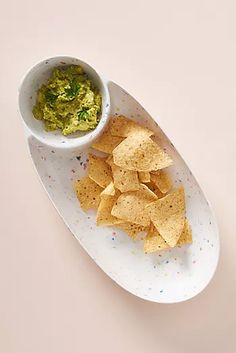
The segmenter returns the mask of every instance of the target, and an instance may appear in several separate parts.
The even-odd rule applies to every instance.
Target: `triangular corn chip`
[[[101,158],[91,154],[89,154],[88,174],[90,178],[100,186],[104,189],[112,180],[112,175],[110,166],[107,164],[104,158]]]
[[[93,148],[102,152],[104,152],[110,154],[111,154],[115,147],[121,142],[122,142],[123,138],[121,137],[116,136],[112,136],[110,131],[109,124],[108,127],[103,133],[92,145]]]
[[[165,249],[170,248],[170,247],[162,237],[152,223],[150,226],[150,228],[146,237],[144,240],[144,252],[147,253],[155,252],[156,251]]]
[[[101,187],[88,177],[86,176],[80,180],[76,181],[74,185],[75,190],[78,198],[80,202],[81,207],[83,210],[87,210],[93,208],[97,208],[99,204],[100,200],[100,194],[103,189]]]
[[[149,253],[166,249],[170,248],[170,247],[157,230],[154,226],[152,223],[146,237],[144,240],[144,251],[145,253]],[[187,220],[186,218],[185,220],[184,227],[180,237],[177,243],[178,246],[184,245],[192,243],[192,236],[191,229]]]
[[[167,167],[172,164],[171,158],[151,139],[148,137],[144,137],[141,133],[136,135],[132,135],[128,137],[117,146],[113,151],[113,160],[115,164],[125,169],[137,171],[141,171],[146,172],[158,170]]]
[[[116,191],[114,186],[113,182],[109,182],[111,183],[101,192],[100,197],[104,197],[107,196],[107,197],[111,196],[115,196]]]
[[[140,186],[140,185],[137,172],[128,170],[115,165],[111,158],[107,159],[107,163],[111,166],[114,183],[114,186],[122,192],[133,191],[138,190]]]
[[[192,243],[192,233],[191,228],[187,219],[185,219],[184,228],[179,239],[177,243],[177,245],[181,245],[190,244]]]
[[[180,187],[168,195],[150,204],[146,208],[150,218],[156,228],[160,234],[169,245],[169,246],[173,247],[176,245],[183,230],[185,217],[185,203],[184,188]]]
[[[118,218],[126,221],[144,226],[149,226],[150,222],[150,218],[147,211],[145,207],[149,204],[157,199],[157,196],[149,190],[147,186],[140,184],[140,189],[136,191],[132,191],[121,194],[117,200],[111,211],[112,215]]]
[[[114,136],[127,137],[138,133],[143,135],[144,136],[150,136],[154,134],[153,131],[150,130],[125,117],[126,116],[116,116],[118,117],[113,117],[110,121],[110,130],[112,135]]]
[[[110,183],[101,195],[101,199],[100,203],[98,207],[96,221],[97,225],[107,226],[111,226],[116,224],[123,223],[123,221],[118,219],[118,218],[113,216],[111,213],[112,208],[118,197],[119,197],[120,193],[121,192],[117,191],[116,192],[114,196],[109,195],[110,189],[111,191],[112,185],[111,187]]]

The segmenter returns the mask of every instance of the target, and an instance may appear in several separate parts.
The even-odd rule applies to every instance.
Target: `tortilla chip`
[[[121,229],[129,235],[132,239],[136,239],[139,233],[147,230],[147,227],[144,227],[140,225],[135,224],[129,222],[123,223],[122,223],[116,226]]]
[[[167,243],[162,237],[155,227],[151,224],[149,231],[145,239],[144,240],[144,251],[145,253],[149,253],[153,252],[170,248],[170,247]],[[185,220],[184,227],[180,237],[177,243],[179,246],[188,244],[192,243],[192,235],[190,227],[188,222],[186,218]]]
[[[126,137],[137,134],[138,133],[148,137],[149,136],[154,135],[153,131],[150,130],[125,117],[126,116],[120,116],[116,117],[113,117],[110,122],[110,130],[112,135],[115,136]]]
[[[132,191],[124,193],[120,195],[112,209],[111,214],[116,217],[120,219],[146,227],[150,225],[150,218],[146,206],[156,200],[157,200],[157,196],[150,190],[148,188],[146,185],[140,184],[140,189],[136,191]]]
[[[116,191],[114,186],[113,182],[109,182],[111,183],[101,192],[100,197],[104,197],[109,196],[107,197],[111,196],[115,196]]]
[[[117,146],[113,151],[113,160],[115,164],[125,169],[137,171],[141,171],[146,172],[158,170],[169,166],[173,163],[171,159],[150,137],[145,137],[141,134],[137,134],[128,137]]]
[[[158,198],[161,198],[167,195],[165,194],[163,194],[156,185],[152,182],[148,183],[146,183],[147,187],[154,193],[155,193]]]
[[[178,241],[177,245],[181,245],[190,244],[192,243],[192,233],[191,228],[189,224],[187,219],[185,219],[184,228],[180,237]]]
[[[114,162],[113,161],[113,157],[114,156],[110,155],[106,158],[106,164],[107,162],[110,167],[111,167]]]
[[[97,225],[107,226],[111,226],[116,224],[123,223],[123,220],[119,220],[118,218],[111,215],[111,211],[115,202],[116,202],[118,197],[119,197],[120,193],[119,194],[118,190],[114,196],[110,196],[106,193],[102,195],[101,193],[101,199],[100,203],[98,207],[96,221]],[[107,189],[111,187],[109,186],[108,185]]]
[[[111,169],[104,159],[91,154],[89,154],[88,174],[90,178],[100,186],[104,188],[108,185],[109,185],[112,180],[112,176]]]
[[[140,185],[137,172],[133,171],[127,170],[123,168],[116,166],[112,160],[112,158],[107,158],[107,163],[111,166],[114,182],[114,186],[122,192],[133,191],[134,191],[139,189]]]
[[[76,181],[74,185],[75,190],[78,198],[80,202],[81,207],[83,210],[87,210],[93,208],[97,208],[99,204],[100,200],[100,194],[103,189],[97,184],[87,176],[80,180]]]
[[[123,140],[123,138],[121,137],[116,136],[112,136],[110,130],[109,125],[108,127],[103,133],[92,145],[93,148],[102,152],[104,152],[110,154],[111,154],[115,147],[119,145]]]
[[[167,193],[171,188],[172,187],[172,183],[170,178],[166,171],[162,170],[161,170],[151,173],[151,180],[159,189],[163,194]]]
[[[149,231],[145,239],[144,240],[144,252],[147,253],[151,253],[160,250],[162,250],[170,248],[166,241],[164,240],[152,223],[149,230]]]
[[[180,187],[172,192],[172,193],[146,206],[146,210],[151,220],[156,228],[160,234],[168,244],[172,247],[176,245],[179,239],[184,227],[185,215],[185,198],[184,191],[183,187]]]
[[[146,183],[150,182],[150,173],[148,172],[138,172],[139,179],[141,183]]]

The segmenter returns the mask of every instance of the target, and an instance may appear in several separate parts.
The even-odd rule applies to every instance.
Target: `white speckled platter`
[[[219,239],[217,226],[214,216],[204,195],[191,172],[172,144],[148,113],[126,91],[110,81],[109,88],[111,99],[111,115],[118,114],[123,114],[148,127],[156,133],[158,143],[171,155],[175,165],[169,168],[173,180],[176,185],[182,184],[185,186],[187,214],[193,233],[193,244],[152,254],[143,254],[143,242],[139,241],[134,242],[124,233],[116,228],[104,227],[97,227],[95,223],[95,211],[84,213],[81,209],[72,187],[74,181],[86,174],[88,149],[81,152],[57,150],[43,145],[26,131],[31,156],[42,183],[54,205],[68,227],[86,251],[108,276],[126,290],[144,299],[161,303],[172,303],[184,301],[193,297],[204,289],[211,279],[215,271],[219,255]]]

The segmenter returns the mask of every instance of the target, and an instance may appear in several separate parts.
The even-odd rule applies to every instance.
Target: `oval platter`
[[[155,132],[155,139],[173,159],[174,165],[168,168],[175,187],[181,184],[185,187],[187,216],[192,229],[193,237],[193,244],[150,254],[144,254],[142,241],[133,241],[124,233],[116,228],[108,227],[97,227],[95,210],[84,213],[81,209],[73,189],[73,182],[87,173],[88,157],[91,148],[87,148],[81,151],[57,149],[53,149],[41,143],[31,135],[26,127],[26,134],[30,152],[34,165],[43,185],[55,207],[67,226],[75,237],[95,262],[109,277],[126,290],[143,299],[161,303],[176,303],[192,298],[204,289],[211,279],[217,266],[219,255],[219,239],[217,226],[214,215],[202,191],[190,170],[173,145],[157,124],[138,102],[123,89],[113,82],[108,82],[111,101],[111,115],[124,115],[149,128]]]

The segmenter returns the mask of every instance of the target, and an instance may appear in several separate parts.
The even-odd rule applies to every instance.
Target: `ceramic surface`
[[[134,98],[115,83],[109,82],[108,86],[111,99],[111,115],[123,114],[137,122],[150,128],[155,132],[156,140],[172,157],[175,164],[168,169],[176,186],[181,184],[185,186],[187,216],[191,225],[193,234],[193,241],[191,245],[151,254],[144,254],[142,241],[133,241],[124,233],[116,228],[104,227],[97,227],[95,223],[95,211],[83,212],[73,190],[73,182],[87,173],[88,159],[88,153],[91,149],[86,148],[82,151],[56,149],[43,144],[30,134],[28,128],[26,130],[31,157],[44,187],[59,213],[68,227],[86,251],[108,276],[128,291],[144,299],[161,303],[171,303],[183,301],[193,297],[205,288],[213,276],[217,265],[219,254],[219,241],[217,225],[210,206],[196,180],[187,166],[172,144],[157,124]]]

